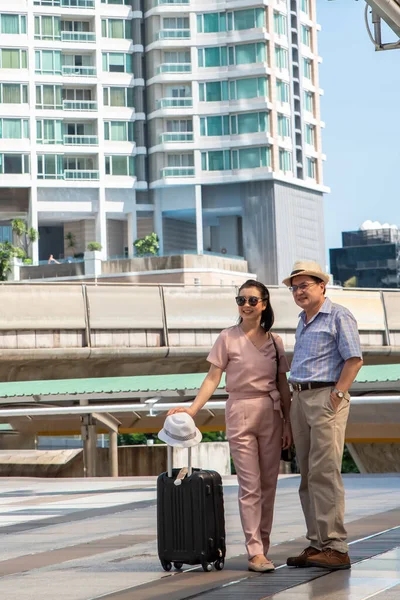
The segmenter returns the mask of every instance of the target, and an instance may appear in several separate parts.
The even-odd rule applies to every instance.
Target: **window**
[[[103,90],[103,101],[105,106],[130,107],[134,107],[133,100],[133,88],[117,87],[104,87]]]
[[[48,155],[44,154],[44,155],[37,155],[37,161],[38,179],[64,179],[63,155],[52,154]]]
[[[288,103],[289,101],[289,87],[288,83],[285,82],[280,80],[277,80],[277,100],[282,103]]]
[[[287,49],[280,46],[276,46],[275,49],[275,56],[276,66],[281,69],[288,69],[288,53]]]
[[[236,99],[244,99],[260,97],[268,97],[267,77],[261,77],[259,78],[249,78],[233,80],[229,81],[229,96],[231,100]]]
[[[4,14],[0,14],[0,32],[3,34],[26,34],[26,15]]]
[[[309,112],[313,114],[314,106],[314,95],[312,92],[306,91],[304,94],[304,109]]]
[[[40,74],[53,75],[61,75],[61,51],[41,50],[36,50],[35,53],[35,72]]]
[[[0,119],[0,139],[29,139],[29,121],[26,119]]]
[[[132,39],[132,24],[131,20],[117,19],[102,19],[102,37],[108,38],[119,39]]]
[[[307,58],[303,58],[303,76],[311,81],[312,79],[312,62],[311,60]]]
[[[63,144],[63,124],[61,120],[53,120],[45,119],[43,120],[37,120],[36,124],[36,128],[37,142],[40,144]]]
[[[170,119],[166,121],[166,132],[175,132],[177,133],[184,132],[184,133],[193,131],[193,124],[191,119]]]
[[[268,123],[269,117],[267,112],[256,112],[252,113],[246,113],[230,116],[231,128],[231,134],[248,134],[262,132],[267,132],[269,128]]]
[[[29,154],[10,154],[0,154],[0,174],[25,174],[29,173]]]
[[[121,72],[132,73],[132,55],[125,53],[103,53],[102,57],[103,59],[103,71],[114,72]]]
[[[7,69],[27,69],[27,51],[18,49],[8,49],[4,48],[0,50],[0,68]]]
[[[166,30],[180,30],[184,29],[186,30],[190,29],[189,18],[187,17],[174,17],[172,18],[164,18],[163,21],[163,29]]]
[[[310,11],[309,2],[309,0],[301,0],[301,11],[308,15],[309,15]]]
[[[221,151],[217,151],[203,152],[201,156],[202,162],[202,171],[214,171],[231,170],[230,150]]]
[[[62,86],[44,85],[36,85],[36,109],[62,109]]]
[[[229,122],[229,117],[227,114],[226,116],[222,116],[202,117],[200,120],[200,136],[216,136],[229,135],[230,131]]]
[[[0,103],[7,104],[28,104],[28,88],[27,84],[12,84],[0,83]]]
[[[134,156],[124,156],[115,155],[111,156],[105,156],[105,171],[107,175],[120,176],[134,176]]]
[[[228,100],[228,81],[219,81],[215,82],[199,83],[199,95],[200,101],[210,102]]]
[[[282,171],[287,172],[292,170],[292,157],[291,152],[287,151],[288,150],[279,149],[279,169]]]
[[[134,142],[134,122],[118,121],[105,121],[104,124],[104,134],[105,140],[118,141],[127,141]]]
[[[35,16],[35,33],[34,35],[35,39],[52,40],[61,40],[61,21],[60,17],[50,16]]]
[[[245,30],[257,28],[263,28],[265,25],[265,9],[261,8],[255,8],[253,9],[240,10],[232,12],[228,12],[228,30]]]
[[[305,131],[306,144],[313,146],[314,146],[315,142],[315,128],[314,126],[310,124],[306,124]]]
[[[287,116],[279,114],[278,115],[278,135],[281,137],[290,137],[290,120]]]
[[[283,14],[278,12],[274,12],[274,32],[279,35],[283,35],[286,36],[287,34],[287,20],[286,15]]]
[[[265,43],[256,43],[252,44],[245,44],[234,46],[230,46],[228,50],[229,65],[237,64],[236,65],[244,64],[259,63],[266,61],[266,50]]]
[[[197,15],[197,31],[200,33],[223,32],[226,31],[226,14],[222,12],[220,13],[216,12],[212,13],[201,14]]]
[[[307,177],[314,179],[315,179],[316,175],[316,163],[315,159],[307,157],[306,160]]]
[[[270,165],[270,149],[267,145],[262,147],[253,147],[236,150],[232,150],[232,169],[243,169],[269,167]]]
[[[12,227],[10,226],[6,226],[2,225],[4,226],[0,226],[0,243],[4,243],[7,242],[11,243],[13,242],[13,238]]]
[[[199,67],[210,67],[227,66],[227,49],[225,46],[217,47],[202,48],[198,49],[198,63]]]
[[[301,25],[301,42],[305,45],[309,47],[311,46],[311,33],[310,28],[304,25]]]
[[[102,3],[113,5],[131,5],[131,0],[101,0]]]
[[[167,157],[168,167],[190,167],[194,166],[194,158],[193,154],[168,154]]]

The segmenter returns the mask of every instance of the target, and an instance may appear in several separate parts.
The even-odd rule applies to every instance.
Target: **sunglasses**
[[[249,296],[251,297],[247,298],[243,296],[237,296],[235,299],[238,306],[244,306],[248,301],[249,306],[255,307],[258,303],[266,300],[266,298],[260,298],[253,296]]]

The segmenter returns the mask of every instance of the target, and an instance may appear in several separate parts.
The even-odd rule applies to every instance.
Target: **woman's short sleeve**
[[[229,359],[228,355],[227,338],[225,331],[223,331],[218,337],[213,346],[207,358],[207,361],[219,368],[225,370],[227,366]]]
[[[284,348],[283,342],[280,336],[275,334],[274,337],[277,346],[279,357],[279,372],[281,373],[285,373],[290,371],[289,363],[288,362]]]

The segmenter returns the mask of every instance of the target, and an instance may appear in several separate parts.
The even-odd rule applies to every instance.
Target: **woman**
[[[239,325],[223,330],[217,339],[207,359],[211,366],[198,394],[190,408],[174,408],[168,414],[185,411],[194,417],[214,393],[220,382],[222,374],[226,370],[226,388],[229,394],[226,406],[226,431],[237,474],[239,486],[239,507],[246,544],[249,570],[259,572],[274,571],[274,565],[267,557],[270,544],[270,536],[281,451],[293,443],[289,417],[290,405],[290,394],[286,374],[289,368],[280,336],[269,333],[275,319],[266,286],[254,280],[248,280],[242,285],[236,298],[239,312]],[[275,342],[279,357],[279,373],[277,373]]]

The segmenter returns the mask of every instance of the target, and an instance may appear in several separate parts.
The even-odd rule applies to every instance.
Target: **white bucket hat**
[[[293,266],[292,272],[288,277],[284,279],[282,283],[290,288],[292,278],[301,275],[308,275],[319,278],[326,284],[330,281],[330,277],[328,274],[323,272],[319,264],[314,261],[304,260],[295,262]]]
[[[171,446],[188,448],[197,445],[202,440],[202,435],[196,426],[192,417],[187,413],[183,412],[179,412],[166,417],[163,429],[158,434],[158,438]]]

